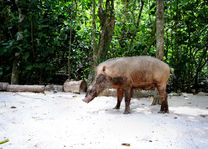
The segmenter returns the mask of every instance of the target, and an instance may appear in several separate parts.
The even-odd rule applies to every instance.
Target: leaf
[[[7,140],[0,141],[0,144],[3,144],[9,142],[9,139],[5,139]]]
[[[27,60],[30,54],[29,52],[25,52],[23,56],[23,59],[26,60]]]
[[[26,68],[26,70],[32,70],[33,66],[34,65],[28,65]]]
[[[130,146],[130,144],[128,143],[122,143],[123,146]]]
[[[71,6],[71,2],[69,1],[68,3],[67,1],[65,5],[68,7],[70,4]]]
[[[3,73],[3,69],[4,68],[0,67],[0,75],[4,74]]]

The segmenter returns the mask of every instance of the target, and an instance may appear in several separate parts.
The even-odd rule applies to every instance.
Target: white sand
[[[88,104],[81,102],[85,95],[80,95],[68,93],[56,93],[46,92],[46,95],[33,93],[18,93],[0,92],[0,141],[9,139],[9,142],[0,145],[0,149],[83,149],[171,149],[208,149],[208,96],[199,96],[188,94],[184,94],[181,96],[175,96],[169,97],[169,114],[159,114],[160,105],[150,107],[152,99],[148,98],[136,99],[132,99],[131,104],[131,114],[123,115],[124,107],[123,101],[120,110],[111,109],[116,105],[116,97],[98,97]],[[121,145],[126,142],[128,146]]]

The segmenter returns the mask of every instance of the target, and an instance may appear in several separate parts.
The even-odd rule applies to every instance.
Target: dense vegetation
[[[95,66],[99,63],[109,58],[125,56],[146,55],[156,56],[156,0],[144,0],[143,10],[141,0],[98,0],[100,1],[83,0],[0,0],[0,81],[4,81],[22,84],[44,84],[51,83],[62,84],[68,77],[75,80],[83,79],[87,80],[91,70]],[[208,75],[208,4],[207,0],[173,0],[171,1],[164,1],[164,48],[164,61],[170,65],[177,78],[177,83],[172,82],[172,88],[184,91],[190,91],[194,88],[197,89],[207,81]]]

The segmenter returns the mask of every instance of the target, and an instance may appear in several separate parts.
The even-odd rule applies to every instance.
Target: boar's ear
[[[103,66],[103,72],[105,72],[106,68],[106,66]]]

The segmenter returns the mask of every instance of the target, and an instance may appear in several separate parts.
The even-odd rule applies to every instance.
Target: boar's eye
[[[94,89],[90,89],[92,90],[89,90],[86,96],[89,95],[96,96],[97,94],[96,90]]]
[[[96,80],[96,83],[100,84],[101,83],[106,80],[106,79],[105,75],[101,74],[100,74]]]

